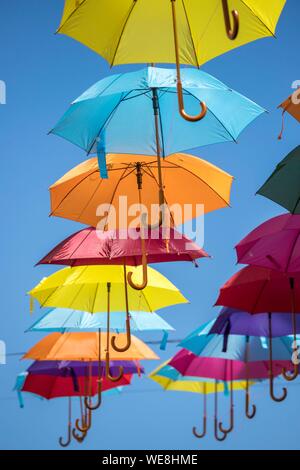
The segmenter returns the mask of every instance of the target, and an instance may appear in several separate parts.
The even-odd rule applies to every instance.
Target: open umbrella
[[[104,57],[112,65],[135,63],[176,63],[177,72],[174,76],[174,86],[177,86],[180,113],[186,120],[197,121],[205,116],[205,107],[203,103],[201,114],[194,117],[187,114],[184,108],[180,63],[199,66],[207,61],[230,50],[260,38],[274,35],[278,20],[285,4],[285,0],[264,1],[260,0],[236,0],[232,2],[225,0],[188,1],[170,0],[130,0],[122,1],[117,7],[109,0],[66,0],[64,12],[58,32],[68,35],[84,44]]]
[[[291,338],[277,338],[274,343],[270,340],[270,349],[269,351],[264,342],[262,343],[261,338],[245,336],[230,336],[227,330],[224,338],[212,335],[210,330],[206,343],[203,340],[203,335],[202,326],[180,343],[179,345],[193,354],[190,355],[183,353],[179,357],[182,362],[182,355],[184,360],[192,361],[199,356],[200,360],[195,362],[197,368],[194,369],[199,376],[214,378],[221,380],[229,380],[228,375],[235,380],[263,379],[270,376],[270,395],[276,400],[274,393],[274,377],[280,374],[281,368],[285,366],[288,370],[292,369],[290,348],[292,342]],[[247,388],[246,399],[246,414],[249,418],[253,418],[255,413],[249,413],[249,393]],[[272,338],[272,331],[270,330],[269,338]],[[269,328],[272,328],[272,324],[268,324]],[[284,390],[284,399],[286,395],[286,390]],[[234,361],[233,365],[230,361]]]
[[[298,374],[298,361],[295,360],[295,350],[297,353],[297,338],[296,313],[300,311],[299,292],[300,280],[299,273],[292,276],[282,272],[260,267],[248,266],[237,273],[223,286],[216,304],[243,310],[253,314],[257,314],[269,312],[269,331],[270,355],[272,352],[272,313],[292,313],[293,331],[294,337],[293,348],[294,352],[292,356],[294,364],[294,374],[288,375],[286,369],[283,374],[287,380],[294,380]]]
[[[300,169],[300,146],[298,146],[283,159],[277,166],[275,170],[262,187],[258,190],[257,194],[261,195],[271,200],[285,208],[293,214],[300,214],[300,191],[299,187]]]
[[[82,230],[64,240],[39,262],[39,264],[57,264],[73,266],[92,265],[131,265],[136,266],[145,263],[171,262],[178,261],[193,261],[197,267],[196,259],[209,256],[191,240],[172,228],[166,230],[160,227],[148,233],[144,245],[145,253],[143,253],[141,242],[141,230],[114,230],[103,232],[91,227]],[[128,334],[128,348],[130,344],[130,327],[139,322],[139,330],[162,330],[166,331],[170,329],[168,325],[159,320],[158,316],[154,315],[149,318],[145,314],[139,319],[135,312],[130,312],[127,308],[127,285],[126,268],[124,268],[124,287],[126,314],[126,330]],[[80,315],[78,311],[69,317],[67,311],[63,323],[68,317],[70,327],[75,327]],[[124,332],[123,314],[119,314],[117,322],[111,327]],[[80,323],[83,328],[82,319],[87,327],[92,321],[95,326],[96,319],[91,320],[87,314],[80,318]],[[148,282],[148,275],[147,264],[144,264],[143,269],[144,278],[141,287],[145,287]],[[132,288],[136,287],[132,282],[131,273],[128,273],[128,281]],[[54,326],[63,325],[61,321],[57,323],[55,318],[51,315],[51,321],[54,320]],[[117,319],[116,312],[112,317],[112,321]],[[117,347],[113,336],[112,346]],[[62,317],[57,314],[57,321]],[[98,325],[103,329],[104,325]]]
[[[66,309],[52,309],[30,327],[28,331],[60,332],[99,331],[97,330],[105,331],[107,327],[107,313],[96,313],[92,315],[90,313]],[[167,344],[169,331],[174,331],[174,328],[171,326],[155,312],[131,312],[128,314],[129,322],[129,329],[127,322],[127,315],[123,312],[112,312],[110,320],[110,329],[118,333],[123,332],[129,333],[130,337],[126,349],[130,348],[131,338],[131,331],[146,332],[158,331],[163,333],[161,345],[161,349],[164,350]],[[119,348],[115,345],[116,340],[113,340],[114,336],[112,338],[112,347],[118,351]]]
[[[236,381],[229,383],[210,379],[190,377],[181,375],[180,373],[167,362],[159,367],[149,375],[149,378],[159,384],[164,390],[197,393],[203,394],[203,429],[200,434],[195,426],[193,429],[194,436],[200,439],[205,437],[207,433],[207,395],[211,394],[215,394],[215,407],[214,426],[215,438],[219,441],[223,441],[227,437],[228,431],[224,433],[222,423],[219,423],[218,410],[218,393],[228,394],[229,387],[232,390],[245,390],[247,387],[247,383],[242,381]],[[223,435],[219,437],[219,428]]]
[[[299,122],[300,122],[300,108],[299,103],[298,92],[297,90],[297,95],[295,98],[295,94],[290,95],[285,101],[281,103],[281,104],[277,107],[282,109],[282,128],[278,138],[280,140],[282,139],[284,131],[284,122],[285,114],[287,113],[291,115],[293,117]]]

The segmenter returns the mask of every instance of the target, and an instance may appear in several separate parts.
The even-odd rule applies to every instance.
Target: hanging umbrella
[[[30,327],[28,331],[35,332],[41,331],[48,332],[70,332],[106,330],[107,324],[107,313],[96,313],[92,315],[90,313],[66,309],[52,309]],[[163,336],[161,345],[161,349],[165,349],[168,338],[169,331],[174,331],[174,328],[170,325],[156,313],[149,314],[149,312],[130,312],[129,317],[130,327],[129,329],[131,341],[131,331],[145,332],[152,331],[156,331],[163,332]],[[122,312],[111,312],[110,329],[118,333],[123,332],[127,332],[127,315]],[[116,346],[114,341],[112,341],[112,347]]]
[[[300,272],[300,215],[284,214],[268,220],[256,228],[239,243],[236,247],[238,262],[244,264],[263,267],[280,271],[292,276]]]
[[[150,2],[139,0],[125,0],[117,8],[108,0],[97,1],[67,0],[58,33],[68,35],[84,44],[102,56],[112,65],[138,63],[176,63],[177,72],[174,76],[174,85],[177,89],[180,114],[187,120],[198,121],[205,116],[205,104],[203,103],[201,113],[194,117],[187,114],[184,108],[183,87],[180,64],[190,64],[198,67],[209,60],[230,50],[263,37],[274,36],[278,20],[285,4],[285,0],[275,0],[271,3],[259,0],[238,0],[229,3],[228,0],[208,0],[200,3],[196,0],[185,2],[173,0],[154,0]]]
[[[257,193],[271,200],[285,208],[293,214],[300,214],[300,192],[299,188],[300,168],[300,146],[298,146],[283,159],[277,166],[273,173],[259,190]]]
[[[107,345],[106,350],[107,370],[109,370],[110,346],[110,327],[111,311],[129,311],[128,304],[135,311],[153,311],[159,308],[187,302],[177,288],[163,276],[149,267],[149,279],[147,287],[142,291],[138,291],[129,287],[126,291],[126,308],[124,308],[124,300],[123,296],[124,286],[124,268],[120,266],[82,266],[84,267],[66,268],[41,281],[39,285],[29,293],[32,298],[36,298],[42,306],[66,308],[86,311],[92,313],[107,312],[107,333],[106,337]],[[131,330],[127,328],[127,334],[119,337],[127,340],[118,348],[119,352],[128,350],[129,343],[128,336]],[[143,271],[139,268],[132,268],[135,282],[139,282]]]
[[[181,375],[180,373],[167,362],[160,366],[148,376],[149,378],[159,384],[164,390],[171,391],[189,392],[194,393],[199,393],[203,395],[203,430],[200,434],[195,426],[193,429],[194,436],[200,439],[205,437],[207,433],[207,394],[215,394],[215,407],[214,426],[215,438],[219,441],[223,441],[227,437],[228,429],[225,433],[222,423],[219,423],[218,410],[218,393],[223,393],[227,396],[229,388],[233,391],[236,390],[245,390],[247,387],[247,383],[242,381],[235,381],[230,383],[217,381],[218,380],[190,377]],[[219,437],[219,429],[223,435]],[[253,384],[248,383],[248,387]]]
[[[282,139],[284,131],[284,122],[285,114],[287,113],[291,115],[293,117],[299,122],[300,122],[300,107],[299,105],[298,90],[296,100],[294,94],[290,95],[285,101],[278,106],[279,110],[281,107],[282,111],[282,128],[278,138],[280,140]]]
[[[93,158],[84,162],[73,169],[65,175],[50,188],[51,202],[51,215],[68,219],[95,227],[100,231],[105,229],[109,225],[108,229],[125,228],[131,227],[139,228],[141,224],[137,217],[137,213],[127,215],[127,209],[139,203],[140,199],[149,220],[152,215],[153,207],[157,202],[157,191],[159,186],[155,174],[157,167],[157,162],[144,156],[124,155],[108,155],[108,162],[110,179],[100,179],[97,159]],[[164,198],[161,205],[165,205],[174,227],[207,213],[229,206],[231,189],[233,177],[208,162],[189,155],[177,154],[166,158],[163,162]],[[126,207],[119,207],[120,198],[127,196]],[[177,214],[172,206],[179,207],[183,209]],[[184,205],[191,206],[191,211],[184,211]],[[105,209],[102,214],[97,210],[100,205]],[[157,223],[157,217],[155,212],[155,218],[152,222]],[[138,213],[139,206],[135,209]]]
[[[224,338],[209,334],[207,344],[203,343],[201,327],[179,344],[185,349],[179,356],[180,361],[183,362],[183,367],[187,367],[185,361],[195,361],[195,367],[194,372],[199,376],[213,378],[221,380],[228,380],[228,373],[233,380],[265,379],[264,378],[270,377],[270,393],[272,398],[277,401],[274,392],[274,377],[282,372],[282,367],[286,367],[288,371],[292,369],[290,347],[292,342],[292,338],[280,338],[270,342],[270,348],[263,342],[261,338],[245,336],[231,336],[227,333]],[[246,399],[246,413],[248,417],[253,417],[249,411],[249,397],[247,390]],[[195,375],[191,373],[185,371],[186,375]],[[272,331],[270,330],[269,338],[272,338]],[[177,365],[171,364],[181,372]],[[185,350],[188,350],[191,354],[186,354]],[[286,388],[284,391],[284,399],[286,396]]]
[[[269,338],[269,313],[264,313],[255,315],[236,309],[226,307],[222,309],[220,314],[215,321],[209,333],[227,336],[230,335],[239,335],[265,337]],[[272,338],[288,336],[293,334],[293,324],[290,317],[285,313],[277,313],[272,316]],[[298,315],[296,319],[297,334],[300,334],[300,318]]]
[[[272,345],[272,313],[292,313],[293,335],[294,333],[293,351],[294,373],[290,377],[284,369],[284,377],[290,381],[295,379],[298,374],[298,361],[295,360],[295,354],[298,350],[297,339],[296,313],[300,311],[299,293],[300,279],[299,274],[293,275],[292,277],[285,273],[260,267],[248,266],[237,273],[224,285],[220,292],[216,305],[220,305],[240,309],[248,312],[252,314],[257,314],[269,312],[269,325],[270,353]]]
[[[143,253],[142,253],[140,240],[141,236],[140,230],[136,229],[102,231],[98,230],[93,227],[88,227],[72,235],[60,243],[38,263],[47,265],[51,264],[56,265],[74,266],[91,265],[104,265],[108,264],[113,265],[125,264],[129,266],[137,266],[142,264]],[[148,263],[153,263],[186,261],[195,262],[197,259],[209,257],[206,252],[190,239],[173,228],[169,228],[169,233],[164,233],[163,228],[160,227],[151,231],[151,237],[146,237],[146,246]]]
[[[62,376],[52,375],[42,375],[29,373],[22,388],[21,392],[28,392],[42,397],[48,400],[58,398],[62,398],[67,396],[74,397],[86,396],[84,391],[85,389],[85,376],[77,376],[78,390],[74,390],[74,383],[73,378],[68,376],[64,377],[62,372]],[[103,392],[117,387],[128,385],[131,383],[132,375],[125,374],[116,384],[105,378],[103,378],[102,384]],[[92,376],[91,385],[91,392],[89,392],[87,396],[95,396],[98,392],[97,373]]]
[[[38,263],[41,264],[58,264],[74,266],[91,265],[114,265],[123,264],[136,266],[142,264],[145,260],[149,263],[184,261],[191,261],[196,264],[196,258],[209,257],[206,253],[191,240],[172,228],[166,230],[160,227],[147,235],[145,242],[145,257],[141,245],[141,231],[132,229],[102,232],[91,227],[76,233],[62,242]],[[126,329],[128,336],[128,348],[130,343],[130,328],[141,330],[170,330],[169,326],[154,315],[149,318],[144,314],[139,319],[135,312],[126,311]],[[66,311],[63,321],[55,321],[62,319],[61,315],[46,317],[54,321],[54,326],[60,325],[66,328],[65,323],[67,319],[71,320],[70,327],[81,327],[98,324],[103,329],[104,325],[86,315],[77,312],[69,317]],[[112,317],[112,327],[120,331],[124,331],[123,315],[115,313]],[[148,272],[146,264],[143,268],[144,279],[141,287],[147,286]],[[125,305],[127,309],[127,286],[126,269],[124,269],[125,297]],[[132,288],[136,287],[132,282],[131,276],[128,272],[128,281]],[[115,346],[115,341],[112,337],[113,347]]]

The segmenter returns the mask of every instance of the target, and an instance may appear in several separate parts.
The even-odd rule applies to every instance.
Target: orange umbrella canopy
[[[29,359],[41,361],[82,361],[87,362],[99,360],[99,332],[80,333],[54,333],[47,336],[39,342],[24,355],[22,359]],[[130,360],[156,360],[160,358],[144,343],[133,335],[131,345],[127,351],[123,352],[118,352],[111,348],[110,355],[110,359],[115,361]],[[101,347],[101,356],[104,356],[106,352],[107,337],[107,333],[100,333],[101,337],[100,341]],[[127,343],[126,334],[120,334],[118,337],[121,346]]]
[[[142,203],[148,211],[150,222],[153,211],[153,205],[158,204],[158,192],[159,188],[157,159],[148,156],[112,154],[107,156],[108,179],[101,179],[99,171],[97,158],[89,159],[71,170],[50,188],[51,200],[51,215],[69,219],[96,227],[101,220],[110,221],[110,228],[123,228],[129,225],[136,226],[140,224],[138,213],[128,214],[126,208],[139,203],[138,176],[140,170],[140,179]],[[173,222],[175,226],[209,212],[229,206],[231,189],[233,177],[217,167],[206,161],[196,157],[184,154],[174,154],[162,160],[162,169],[165,200],[173,218]],[[101,204],[113,205],[106,211],[98,208]],[[179,206],[182,210],[185,205],[190,205],[190,210],[175,211]],[[109,218],[114,210],[114,219]],[[172,205],[177,205],[173,211]]]
[[[300,112],[299,93],[299,89],[297,92],[297,97],[293,94],[287,98],[284,102],[279,105],[279,108],[282,108],[282,113],[283,117],[282,128],[279,138],[280,139],[282,138],[284,130],[284,117],[285,113],[288,113],[293,117],[299,122],[300,122]]]

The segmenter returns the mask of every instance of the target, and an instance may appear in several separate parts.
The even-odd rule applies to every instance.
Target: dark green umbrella
[[[279,163],[273,173],[259,190],[257,193],[271,200],[285,208],[292,214],[300,214],[300,146],[298,146]]]

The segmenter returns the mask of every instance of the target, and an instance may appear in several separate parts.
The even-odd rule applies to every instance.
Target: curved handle
[[[111,340],[111,343],[114,350],[121,353],[129,350],[131,346],[131,335],[130,324],[130,320],[129,316],[126,320],[126,335],[127,341],[125,346],[123,347],[118,347],[116,343],[117,337],[118,336],[113,336]]]
[[[66,441],[65,443],[62,437],[59,438],[59,443],[62,448],[66,448],[71,444],[72,438],[72,427],[71,423],[69,423],[68,430],[68,436]]]
[[[182,83],[180,78],[178,78],[177,81],[177,90],[179,109],[180,114],[186,121],[191,122],[198,122],[200,121],[206,116],[207,112],[207,106],[205,102],[200,101],[201,112],[197,115],[196,116],[192,116],[187,113],[184,108],[183,88]]]
[[[115,377],[113,377],[110,373],[110,356],[108,351],[106,354],[106,376],[110,381],[115,383],[120,381],[122,378],[124,374],[124,367],[122,366],[119,367],[119,376]]]
[[[187,113],[184,108],[183,89],[181,78],[180,62],[179,45],[177,25],[176,10],[176,0],[171,0],[172,10],[173,25],[174,41],[175,54],[176,58],[177,82],[177,90],[179,109],[180,115],[186,120],[190,122],[197,122],[201,120],[206,116],[207,112],[207,107],[204,102],[200,102],[201,110],[200,114],[196,116],[192,116]]]
[[[82,444],[85,438],[86,438],[87,432],[82,433],[81,437],[77,432],[75,428],[73,428],[72,433],[72,435],[77,442],[81,444],[81,442]]]
[[[223,9],[224,15],[225,26],[227,35],[230,40],[234,40],[237,38],[239,31],[239,14],[237,10],[232,10],[231,15],[232,13],[233,21],[233,27],[231,27],[230,15],[228,3],[228,0],[222,0]]]
[[[221,442],[225,441],[227,437],[227,433],[224,433],[222,437],[221,438],[218,434],[218,430],[219,426],[218,425],[218,420],[216,416],[214,422],[215,423],[214,427],[214,431],[215,439],[220,442]]]
[[[94,411],[98,410],[101,406],[102,402],[102,381],[100,377],[98,380],[98,391],[97,400],[96,404],[92,405],[91,400],[87,397],[84,398],[84,402],[86,409],[90,411]]]
[[[246,392],[245,409],[245,413],[247,418],[251,420],[256,416],[257,411],[257,407],[254,405],[252,405],[252,413],[250,410],[250,395],[248,391]]]
[[[287,373],[289,372],[285,367],[282,371],[282,374],[285,380],[289,382],[291,382],[298,378],[299,372],[299,366],[295,364],[294,365],[294,370],[292,374]]]
[[[219,423],[219,429],[222,433],[227,434],[231,433],[234,429],[234,408],[232,407],[230,411],[230,425],[228,429],[225,429],[222,422]]]
[[[269,379],[270,389],[270,395],[273,401],[280,403],[284,401],[287,397],[288,392],[286,387],[283,388],[283,393],[281,397],[277,397],[275,396],[274,387],[274,379],[273,375],[270,375],[270,381]]]
[[[85,423],[82,422],[81,426],[80,423],[80,419],[77,419],[75,423],[75,426],[77,430],[83,433],[87,433],[91,428],[92,424],[92,413],[90,409],[89,408],[87,415],[87,419]]]
[[[133,272],[129,272],[127,277],[128,283],[131,287],[132,288],[139,291],[144,290],[148,283],[148,267],[146,250],[145,245],[145,240],[143,235],[141,231],[141,235],[142,255],[143,279],[142,284],[140,285],[135,284],[132,279],[133,276]]]
[[[201,439],[205,437],[207,433],[207,418],[205,415],[203,418],[203,432],[201,434],[197,432],[197,428],[195,427],[193,427],[192,431],[194,436],[199,439]]]

